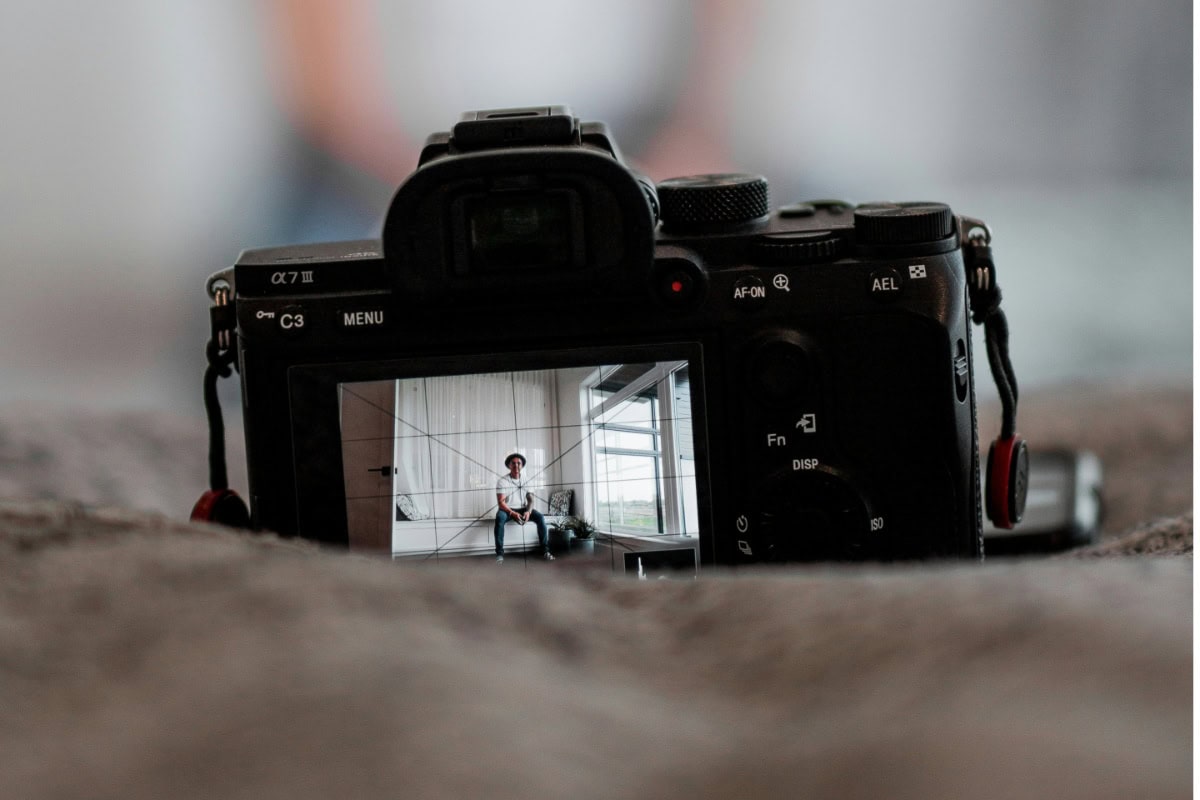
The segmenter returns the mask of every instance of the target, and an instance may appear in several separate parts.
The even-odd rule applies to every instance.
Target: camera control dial
[[[766,234],[754,242],[753,253],[756,260],[764,264],[779,264],[783,265],[820,260],[832,260],[838,255],[840,240],[827,230]]]
[[[854,215],[855,234],[860,244],[869,245],[900,245],[939,241],[954,234],[954,218],[950,207],[942,203],[926,202],[885,203],[880,202],[860,205],[855,208]]]
[[[740,174],[708,174],[667,179],[656,185],[664,230],[688,230],[744,224],[765,218],[769,212],[768,187],[766,179],[758,175]]]
[[[785,469],[767,479],[760,491],[758,514],[754,518],[754,551],[760,560],[772,562],[838,560],[855,560],[879,556],[877,539],[885,527],[884,518],[876,514],[871,504],[851,479],[840,470],[820,463],[814,459],[795,459],[792,469]]]

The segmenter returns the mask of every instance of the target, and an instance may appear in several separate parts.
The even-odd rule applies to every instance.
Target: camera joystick
[[[742,174],[708,174],[667,179],[656,185],[662,223],[664,231],[686,231],[747,224],[766,219],[769,213],[768,185],[766,179],[758,175]]]

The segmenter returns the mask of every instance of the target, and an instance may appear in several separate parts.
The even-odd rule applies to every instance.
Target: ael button
[[[871,296],[876,300],[887,301],[898,297],[903,286],[903,279],[899,271],[892,267],[883,267],[873,271],[870,275],[868,288]]]

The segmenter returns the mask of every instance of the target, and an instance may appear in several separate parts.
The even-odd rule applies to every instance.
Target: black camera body
[[[562,107],[472,113],[427,143],[417,169],[396,192],[379,240],[249,250],[209,285],[226,285],[235,311],[253,526],[356,549],[417,558],[486,554],[492,543],[496,482],[510,450],[529,460],[526,474],[541,479],[534,500],[554,526],[555,513],[587,517],[599,531],[595,544],[618,569],[694,560],[696,565],[786,561],[982,557],[980,483],[964,221],[943,204],[816,201],[769,209],[766,181],[755,176],[711,175],[652,183],[628,169],[604,125],[580,122]]]

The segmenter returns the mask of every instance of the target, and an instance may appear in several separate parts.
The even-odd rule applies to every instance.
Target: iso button
[[[738,278],[733,285],[732,295],[731,299],[735,308],[745,312],[755,311],[763,307],[766,302],[767,292],[763,281],[751,275]]]
[[[899,271],[892,267],[881,267],[871,272],[868,283],[868,291],[871,297],[879,301],[886,302],[896,299],[900,294],[903,287],[903,279]]]

